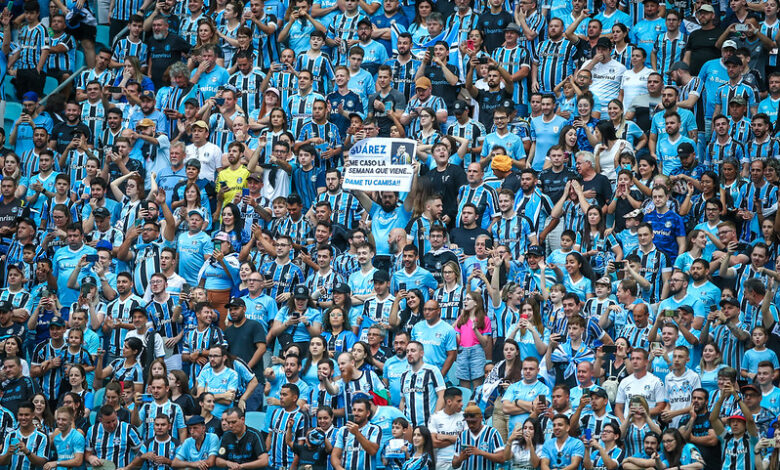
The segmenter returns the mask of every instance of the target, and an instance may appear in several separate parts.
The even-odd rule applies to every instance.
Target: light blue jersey
[[[551,393],[549,388],[542,382],[537,380],[531,384],[527,384],[524,380],[520,380],[507,388],[503,396],[503,401],[510,403],[516,400],[521,400],[530,402],[540,395],[544,395],[549,401]],[[521,414],[510,415],[508,424],[510,435],[515,426],[520,425],[531,415],[528,413],[519,413]]]
[[[558,115],[554,115],[553,119],[548,122],[543,116],[539,116],[532,118],[530,123],[531,129],[531,137],[536,143],[536,147],[534,159],[531,165],[533,169],[539,172],[543,169],[545,159],[550,148],[551,147],[558,144],[560,131],[566,124],[566,119]]]
[[[401,398],[401,384],[400,380],[402,375],[405,371],[409,370],[410,366],[406,357],[399,358],[396,354],[385,361],[383,371],[383,377],[388,383],[390,394],[390,403],[395,407],[399,406]]]
[[[194,438],[190,437],[186,439],[182,445],[177,448],[176,453],[176,458],[183,461],[190,463],[208,459],[210,457],[218,454],[220,440],[218,436],[212,433],[206,433],[199,450]]]
[[[412,329],[411,337],[413,341],[418,341],[424,345],[424,362],[441,369],[445,362],[449,351],[457,351],[457,344],[456,333],[453,327],[446,322],[440,319],[436,324],[431,325],[426,321],[421,321],[414,325]]]
[[[71,429],[64,437],[61,432],[57,432],[53,439],[54,446],[56,450],[58,460],[67,460],[74,459],[79,454],[83,454],[85,450],[85,438],[80,432],[75,429]],[[56,470],[68,470],[67,467],[58,466]],[[82,467],[76,467],[76,470],[85,467],[81,466]]]
[[[189,285],[196,285],[198,282],[198,274],[204,263],[206,255],[211,255],[214,249],[214,246],[210,236],[205,231],[200,231],[193,235],[188,232],[181,233],[178,237],[177,244],[178,262],[178,274],[182,276]]]
[[[225,367],[220,373],[215,373],[210,364],[205,366],[199,375],[197,381],[198,387],[203,387],[210,393],[215,394],[224,393],[230,391],[236,392],[238,387],[238,375],[235,370]],[[212,413],[216,417],[221,418],[222,414],[229,406],[215,401],[215,407]]]

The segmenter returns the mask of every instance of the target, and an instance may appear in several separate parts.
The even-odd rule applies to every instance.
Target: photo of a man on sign
[[[391,164],[399,164],[408,165],[413,163],[411,155],[407,152],[405,144],[392,144],[395,148],[394,151],[391,151]]]
[[[407,139],[373,137],[360,140],[350,149],[348,159],[349,164],[345,167],[344,182],[344,189],[371,191],[396,191],[405,192],[411,190],[411,184],[414,174],[413,156],[416,151],[416,141]]]

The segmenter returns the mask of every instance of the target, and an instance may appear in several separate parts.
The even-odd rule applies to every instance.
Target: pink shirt
[[[479,341],[472,327],[472,321],[470,318],[466,323],[459,327],[455,323],[453,326],[455,330],[459,335],[459,343],[461,347],[468,347],[480,345]],[[479,332],[483,335],[492,333],[490,318],[486,316],[484,320],[484,328]]]

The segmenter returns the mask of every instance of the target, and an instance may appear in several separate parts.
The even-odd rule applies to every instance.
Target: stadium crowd
[[[0,3],[0,112],[7,112],[0,148],[0,467],[12,470],[114,469],[431,470],[780,470],[780,313],[780,213],[778,209],[780,84],[778,0],[476,0],[109,0],[5,0]],[[351,148],[370,137],[404,144],[396,162],[414,167],[411,189],[371,191],[343,187]]]

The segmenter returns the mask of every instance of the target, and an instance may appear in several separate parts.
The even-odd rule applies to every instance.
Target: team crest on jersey
[[[352,107],[354,104],[355,103],[351,100],[347,100],[346,104],[347,104],[348,107]]]
[[[670,221],[666,221],[668,222],[665,222],[664,226],[666,227],[664,228],[670,228],[672,227],[672,223]]]

